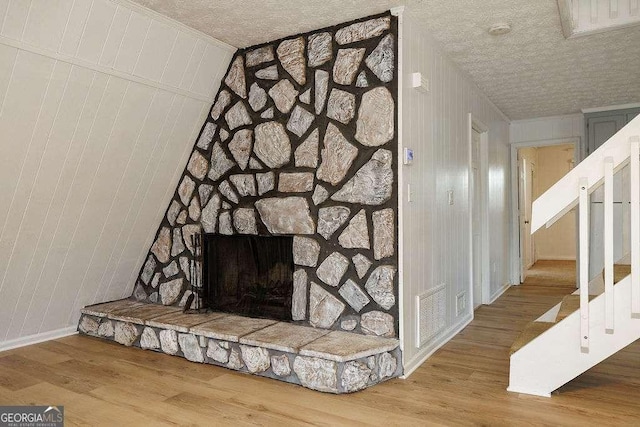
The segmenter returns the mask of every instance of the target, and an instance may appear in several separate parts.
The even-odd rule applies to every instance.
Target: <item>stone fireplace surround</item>
[[[292,317],[301,336],[308,329],[331,335],[330,330],[342,330],[355,340],[358,334],[376,338],[386,345],[369,347],[387,350],[372,353],[377,358],[359,361],[356,370],[378,370],[383,352],[393,359],[392,377],[402,372],[396,340],[398,328],[397,187],[397,21],[389,13],[237,51],[198,139],[136,282],[131,300],[161,309],[178,311],[190,294],[190,266],[193,259],[191,236],[197,233],[272,235],[294,236],[293,253],[295,263]],[[82,333],[111,338],[122,343],[144,347],[142,343],[146,330],[165,335],[175,329],[118,325],[145,325],[145,318],[136,323],[109,318],[110,313],[84,309],[79,328]],[[118,328],[136,332],[132,343],[116,339]],[[107,318],[116,331],[109,336],[97,332]],[[204,341],[203,335],[187,334],[188,328],[182,333]],[[181,348],[175,352],[191,360]],[[321,365],[325,359],[319,358],[313,363]],[[290,381],[305,384],[300,377]],[[347,388],[326,391],[355,391]],[[226,367],[236,368],[227,359]],[[235,354],[245,356],[240,348]]]

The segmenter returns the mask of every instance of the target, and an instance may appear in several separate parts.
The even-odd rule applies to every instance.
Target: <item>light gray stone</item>
[[[315,110],[316,114],[320,114],[323,111],[327,95],[329,79],[329,73],[324,70],[316,70],[315,75]]]
[[[201,152],[194,150],[188,163],[187,168],[191,175],[200,180],[204,179],[207,173],[208,169],[208,162],[206,158],[199,153]]]
[[[201,226],[198,224],[190,224],[182,227],[182,233],[184,241],[187,247],[192,254],[194,253],[194,249],[192,243],[192,236],[201,232]]]
[[[308,278],[306,270],[302,269],[296,269],[293,275],[293,282],[292,305],[291,311],[292,313],[292,320],[305,320],[306,318]]]
[[[179,258],[179,261],[181,269],[185,275],[186,279],[190,281],[190,263],[189,258],[183,256]]]
[[[255,136],[254,151],[258,158],[269,168],[279,168],[289,163],[291,155],[291,144],[288,136],[282,124],[274,121],[259,124],[255,129]]]
[[[356,361],[350,361],[345,363],[341,378],[341,384],[343,389],[347,392],[354,392],[366,388],[372,370],[364,363]]]
[[[339,293],[344,299],[356,312],[360,312],[370,301],[370,300],[362,289],[352,280],[348,279],[343,286],[339,289]]]
[[[247,52],[245,56],[246,56],[246,66],[251,67],[267,62],[274,61],[274,55],[273,48],[270,44]]]
[[[211,117],[215,120],[217,120],[226,107],[230,104],[232,98],[230,93],[226,90],[222,90],[219,94],[217,99],[212,108],[211,113]]]
[[[312,197],[313,204],[317,206],[328,199],[329,195],[328,191],[321,185],[316,185]]]
[[[283,192],[309,192],[313,190],[313,185],[314,175],[310,172],[296,172],[292,173],[279,173],[278,191]]]
[[[149,255],[144,265],[143,270],[141,275],[141,279],[147,286],[152,277],[155,270],[156,264],[156,262],[153,256]]]
[[[180,228],[174,228],[173,231],[173,239],[171,252],[171,256],[174,257],[178,255],[184,251],[185,249],[183,242]]]
[[[171,281],[160,284],[159,289],[160,298],[163,305],[171,305],[175,304],[178,300],[183,288],[184,280],[185,279],[179,278]]]
[[[358,149],[347,141],[338,128],[334,124],[329,123],[326,130],[324,140],[324,146],[321,152],[322,161],[317,171],[317,178],[335,186],[342,181],[358,154]]]
[[[288,113],[294,105],[298,92],[290,81],[286,79],[283,79],[273,86],[268,92],[270,96],[274,101],[276,108],[283,113]]]
[[[258,189],[258,195],[261,196],[275,188],[275,176],[274,172],[268,172],[264,173],[260,173],[256,174],[257,185]]]
[[[199,186],[198,191],[200,199],[200,202],[201,206],[206,206],[207,202],[209,201],[214,188],[212,185],[204,184],[203,184]]]
[[[352,260],[359,278],[363,278],[366,274],[370,267],[371,267],[372,263],[367,257],[361,254],[357,254],[351,258]]]
[[[337,89],[332,89],[327,105],[327,117],[331,118],[344,124],[348,124],[352,120],[355,115],[356,102],[354,94]]]
[[[339,236],[338,241],[341,246],[345,248],[361,248],[368,249],[370,248],[369,235],[366,214],[364,209],[359,212],[350,220],[349,224]]]
[[[149,301],[156,304],[159,302],[159,293],[157,292],[153,292],[149,297]],[[159,272],[158,274],[160,274]]]
[[[270,365],[270,359],[268,350],[264,348],[241,345],[240,344],[240,348],[243,360],[249,372],[254,373],[258,373],[263,372],[269,369]]]
[[[254,209],[250,208],[238,208],[233,213],[233,222],[234,226],[238,233],[243,234],[249,234],[254,235],[258,234],[256,219]]]
[[[246,88],[244,66],[244,62],[242,56],[238,55],[233,62],[225,79],[225,82],[229,88],[242,98],[246,98]]]
[[[172,201],[169,208],[167,212],[167,219],[170,225],[174,226],[178,215],[181,209],[181,207],[180,203],[176,200],[172,200]]]
[[[389,265],[377,266],[366,281],[365,288],[374,301],[378,303],[383,309],[388,310],[395,305],[394,280],[396,269],[395,267]]]
[[[318,164],[319,135],[318,129],[314,129],[304,142],[300,144],[294,153],[295,163],[295,167],[307,167],[316,168]]]
[[[240,355],[240,352],[235,348],[234,347],[231,351],[227,365],[230,369],[239,370],[244,366],[244,364]]]
[[[311,389],[326,392],[337,393],[337,363],[332,361],[318,358],[298,356],[294,359],[293,369],[302,385]]]
[[[229,109],[225,115],[225,119],[230,130],[234,130],[238,127],[251,124],[252,121],[246,108],[243,101],[238,101],[234,106]]]
[[[365,71],[362,71],[358,76],[356,80],[356,87],[360,88],[364,88],[369,87],[369,83]]]
[[[180,225],[184,225],[186,222],[186,221],[188,214],[186,210],[182,210],[178,216],[176,220],[176,223]]]
[[[192,196],[195,188],[195,184],[193,180],[189,176],[185,175],[178,188],[178,193],[181,200],[184,206],[188,206]]]
[[[200,217],[201,213],[201,208],[198,200],[195,196],[191,201],[188,210],[190,219],[194,221],[198,221]]]
[[[319,209],[318,220],[318,233],[327,240],[333,235],[333,233],[345,223],[349,217],[350,213],[350,209],[343,206],[331,206],[333,207],[321,208]]]
[[[389,314],[378,311],[371,311],[361,315],[361,328],[364,334],[387,337],[395,337],[395,332],[394,321],[393,317]]]
[[[356,123],[356,131],[355,138],[363,145],[372,147],[383,145],[392,140],[394,136],[394,128],[395,106],[393,98],[388,89],[384,87],[379,87],[370,90],[363,94]]]
[[[256,71],[255,76],[256,78],[266,80],[276,80],[280,77],[279,76],[278,70],[276,65],[272,65],[260,70]]]
[[[339,49],[334,63],[333,72],[333,79],[335,83],[343,85],[351,85],[353,82],[366,50],[365,48],[350,48],[348,49]]]
[[[365,61],[368,68],[383,82],[389,82],[393,80],[394,70],[394,35],[388,34],[381,40],[377,46]]]
[[[346,307],[344,303],[317,284],[312,281],[310,286],[309,307],[309,321],[312,326],[326,329],[331,328],[336,321],[340,316]]]
[[[386,352],[379,355],[378,366],[378,375],[380,379],[382,379],[393,376],[397,368],[397,360],[391,353]]]
[[[160,344],[162,351],[167,354],[174,355],[179,351],[178,340],[177,332],[173,330],[166,330],[164,329],[159,332],[159,336]]]
[[[197,147],[207,151],[211,142],[215,133],[217,126],[211,122],[207,122],[197,142]]]
[[[273,119],[274,115],[274,108],[272,107],[270,107],[263,112],[260,117],[266,119]]]
[[[142,333],[140,340],[140,347],[143,349],[160,349],[160,342],[157,336],[155,331],[149,327],[145,327]]]
[[[311,267],[317,266],[317,263],[320,252],[320,245],[315,239],[301,236],[294,236],[293,241],[293,254],[294,264]]]
[[[223,141],[223,142],[227,140],[229,136],[229,134],[225,129],[221,128],[219,132],[220,140]]]
[[[395,233],[394,212],[392,208],[388,208],[372,213],[373,227],[373,235],[374,257],[377,261],[378,260],[388,257],[393,256],[395,249]]]
[[[253,134],[252,130],[244,129],[235,133],[228,146],[230,152],[242,170],[246,170],[252,150],[252,138]]]
[[[216,181],[220,178],[236,164],[233,161],[229,159],[227,155],[222,148],[220,144],[216,142],[213,147],[212,151],[211,160],[211,167],[209,171],[208,176],[212,181]]]
[[[239,203],[239,199],[237,194],[233,189],[227,180],[225,180],[219,184],[218,188],[220,192],[226,199],[235,204]]]
[[[255,203],[263,223],[264,223],[270,233],[275,234],[314,234],[315,230],[315,225],[310,213],[310,210],[306,199],[299,197],[288,197],[286,198],[267,198],[259,200]]]
[[[300,137],[308,130],[312,123],[315,117],[314,115],[298,105],[297,104],[290,116],[289,120],[287,124],[287,129],[299,137]]]
[[[100,325],[98,329],[98,335],[104,337],[109,337],[107,338],[113,337],[114,333],[114,329],[113,322],[110,320],[104,320]]]
[[[281,377],[285,377],[290,375],[291,371],[289,360],[286,354],[278,356],[271,356],[270,360],[271,362],[271,367],[274,374]]]
[[[300,85],[304,85],[306,82],[306,60],[304,52],[305,50],[305,42],[303,37],[299,37],[294,39],[286,40],[280,43],[276,51],[279,60],[282,66]]]
[[[355,23],[340,29],[336,32],[335,37],[336,42],[341,45],[348,44],[379,36],[386,30],[390,28],[390,16],[385,16],[383,17],[377,18],[362,22]]]
[[[204,356],[203,351],[196,336],[192,334],[188,334],[180,333],[178,338],[179,340],[179,344],[185,358],[190,361],[200,363],[204,363]]]
[[[249,168],[253,170],[262,170],[263,168],[263,166],[261,164],[255,157],[251,157],[249,161]]]
[[[133,324],[124,322],[115,322],[114,340],[117,342],[126,346],[131,346],[136,340],[140,334],[137,327]]]
[[[262,109],[266,105],[267,99],[267,92],[256,83],[253,83],[250,88],[248,101],[251,107],[254,111],[258,111]]]
[[[158,261],[164,263],[168,262],[170,254],[171,242],[171,233],[170,229],[166,227],[162,227],[160,231],[156,240],[151,248],[151,252],[154,254]]]
[[[216,227],[218,215],[220,208],[220,204],[221,200],[219,195],[216,193],[202,211],[201,218],[201,223],[203,228],[206,233],[214,233]]]
[[[163,274],[168,278],[172,277],[178,274],[179,270],[178,266],[175,260],[163,269]]]
[[[98,335],[99,325],[98,321],[93,318],[86,315],[83,315],[79,323],[78,329],[82,332],[87,334]]]
[[[356,327],[358,323],[357,319],[353,318],[350,318],[342,320],[340,325],[341,329],[348,331],[353,331]]]
[[[238,175],[231,175],[229,179],[233,183],[241,197],[252,196],[256,196],[256,187],[254,175],[250,174],[242,174]]]
[[[162,274],[159,272],[155,274],[151,282],[151,286],[155,289],[158,285]]]
[[[379,205],[384,203],[391,198],[393,186],[393,174],[392,167],[393,157],[391,151],[380,149],[375,152],[370,160],[361,168],[356,173],[340,190],[331,196],[332,200],[353,203],[358,203],[366,205]]]
[[[333,287],[337,287],[340,283],[340,281],[348,268],[349,262],[345,256],[338,252],[333,252],[321,263],[316,272],[318,278],[325,283]]]
[[[229,359],[229,354],[228,350],[222,347],[215,341],[210,339],[208,343],[206,355],[210,358],[219,363],[224,364],[228,363]]]
[[[135,287],[134,290],[133,294],[134,298],[138,301],[143,301],[147,299],[147,294],[142,283],[138,282]]]
[[[298,97],[298,98],[301,102],[306,104],[310,104],[311,100],[311,89],[309,88]]]
[[[308,65],[311,67],[317,67],[331,60],[332,58],[332,37],[331,33],[325,32],[320,33],[316,33],[309,36],[308,43]]]
[[[225,235],[230,235],[234,234],[231,216],[229,212],[224,212],[220,214],[219,221],[219,233]]]

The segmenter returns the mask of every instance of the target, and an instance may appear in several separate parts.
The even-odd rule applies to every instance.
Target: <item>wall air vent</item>
[[[416,347],[420,348],[441,333],[446,325],[446,312],[447,308],[446,299],[446,289],[444,283],[439,286],[424,293],[416,296],[417,327],[416,342]]]

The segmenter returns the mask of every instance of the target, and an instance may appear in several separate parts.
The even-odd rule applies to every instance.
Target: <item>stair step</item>
[[[535,321],[529,323],[516,339],[512,345],[510,349],[510,355],[515,353],[534,339],[542,334],[555,325],[557,323],[551,322],[539,322]]]
[[[631,266],[627,264],[614,264],[614,284],[619,282],[629,275],[631,274]]]
[[[564,297],[562,301],[560,309],[556,318],[556,323],[564,319],[568,316],[576,311],[580,308],[580,298],[579,294],[572,294]],[[589,301],[591,301],[599,295],[589,295]]]

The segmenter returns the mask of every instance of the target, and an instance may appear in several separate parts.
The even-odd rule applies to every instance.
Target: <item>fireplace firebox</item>
[[[202,240],[202,270],[203,302],[209,309],[251,317],[259,317],[287,321],[291,321],[291,304],[293,288],[293,236],[257,236],[240,235],[228,236],[213,234],[204,234]]]

